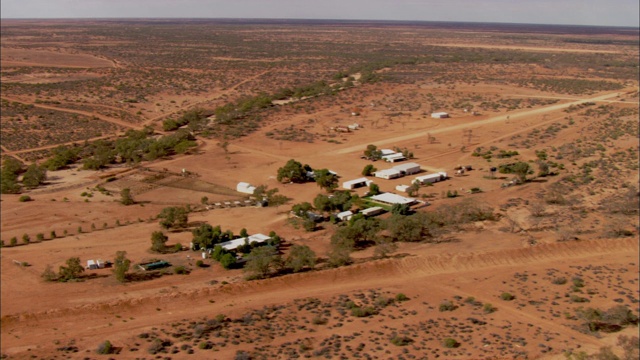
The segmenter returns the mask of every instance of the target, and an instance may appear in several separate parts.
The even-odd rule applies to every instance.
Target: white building
[[[448,175],[444,172],[437,172],[439,173],[430,174],[416,177],[413,182],[414,183],[425,184],[438,182],[446,179]]]
[[[379,149],[381,156],[385,156],[395,154],[396,152],[396,151],[389,149]]]
[[[247,194],[253,195],[256,188],[256,187],[251,185],[251,184],[244,182],[239,182],[236,187],[236,191]]]
[[[409,162],[409,163],[400,164],[393,167],[393,169],[400,171],[403,176],[408,175],[410,175],[421,172],[421,168],[419,164],[413,162]]]
[[[449,114],[445,112],[435,112],[431,114],[432,119],[433,118],[449,118]]]
[[[354,215],[353,212],[349,211],[343,211],[345,212],[341,212],[336,215],[337,218],[342,221],[348,221]]]
[[[383,155],[381,158],[386,161],[389,162],[396,162],[401,161],[406,159],[406,157],[401,153],[392,153],[394,154],[387,155]]]
[[[398,170],[391,168],[393,169],[386,169],[374,172],[375,177],[379,178],[388,179],[386,180],[402,177],[402,173]]]
[[[408,188],[411,186],[407,185],[398,185],[395,187],[396,191],[407,193],[408,193]]]
[[[381,207],[375,206],[377,207],[372,207],[362,210],[361,212],[365,217],[374,216],[383,213],[385,210]]]
[[[342,187],[349,190],[354,189],[361,187],[368,187],[374,181],[364,177],[352,180],[343,182]]]
[[[271,239],[268,235],[260,234],[255,234],[245,238],[240,238],[224,242],[219,244],[223,248],[227,250],[234,250],[241,246],[246,244],[257,243],[262,243],[267,241]]]
[[[390,193],[385,193],[370,197],[371,200],[382,203],[391,205],[398,204],[405,204],[410,205],[415,203],[417,199],[405,197],[396,194]]]

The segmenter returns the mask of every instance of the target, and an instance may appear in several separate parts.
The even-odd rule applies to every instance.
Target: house
[[[402,176],[415,174],[420,172],[421,168],[419,164],[412,162],[408,162],[410,163],[406,163],[394,166],[393,169],[395,169],[401,172]]]
[[[447,174],[444,172],[437,172],[439,173],[430,174],[417,177],[414,179],[413,183],[425,184],[429,183],[433,183],[444,180],[447,178]]]
[[[431,118],[449,118],[449,114],[445,112],[435,112],[431,114]]]
[[[402,177],[402,175],[400,171],[392,168],[393,169],[386,169],[374,172],[375,177],[386,179],[392,179]]]
[[[388,162],[396,162],[401,161],[406,159],[406,157],[401,153],[392,153],[394,154],[380,156],[382,159]]]
[[[224,242],[219,244],[223,249],[231,251],[237,249],[237,248],[246,244],[257,243],[259,244],[267,241],[271,239],[268,235],[260,234],[251,235],[248,237],[235,239]]]
[[[256,187],[251,185],[251,184],[244,182],[239,182],[236,187],[236,191],[247,194],[253,195],[254,191],[255,191]]]
[[[343,182],[342,187],[349,190],[355,189],[361,187],[368,187],[373,181],[364,177],[352,180]]]
[[[348,221],[354,215],[352,211],[344,211],[337,214],[336,213],[336,218],[337,218],[341,221]]]
[[[390,205],[401,204],[411,205],[415,203],[417,199],[404,197],[396,194],[390,193],[384,193],[377,195],[370,198],[371,200],[382,203]]]
[[[366,217],[375,216],[380,214],[384,212],[385,210],[381,207],[375,206],[377,207],[372,207],[362,210],[361,213]]]

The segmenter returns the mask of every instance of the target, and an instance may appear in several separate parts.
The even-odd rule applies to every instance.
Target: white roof
[[[236,191],[249,194],[253,194],[256,188],[256,187],[251,185],[251,184],[244,182],[239,182],[236,187]]]
[[[438,116],[447,115],[449,114],[446,112],[435,112],[430,115],[434,116]]]
[[[342,219],[350,217],[354,214],[353,213],[352,211],[345,211],[338,213],[336,216],[337,218]]]
[[[390,193],[385,193],[374,196],[371,197],[372,200],[390,204],[410,204],[414,203],[416,199],[404,197],[396,194]]]
[[[417,168],[420,168],[420,164],[418,164],[414,162],[408,162],[410,163],[405,163],[394,166],[393,169],[396,169],[400,171],[404,171]]]
[[[227,250],[233,250],[245,244],[245,239],[248,239],[247,243],[251,244],[251,243],[255,242],[260,243],[264,242],[270,239],[270,237],[263,234],[257,234],[249,236],[248,238],[240,238],[224,242],[219,244],[223,248]]]
[[[363,177],[361,178],[360,178],[343,182],[343,188],[350,188],[351,185],[361,183],[363,182],[367,184],[365,185],[368,185],[373,182],[372,180],[365,178],[367,177]]]
[[[381,149],[379,150],[382,156],[391,155],[391,154],[395,154],[396,152],[390,149]]]
[[[384,160],[391,159],[402,159],[406,157],[401,153],[392,153],[394,154],[386,155],[382,156],[382,159],[386,159]]]
[[[376,177],[380,177],[394,175],[400,175],[400,170],[399,170],[392,168],[391,169],[387,169],[376,171],[375,174]]]
[[[407,189],[410,187],[407,185],[397,185],[395,188],[396,190],[404,192],[407,192]]]
[[[431,179],[436,178],[447,177],[447,174],[444,172],[439,172],[437,173],[429,174],[416,177],[415,179],[418,180]]]
[[[363,210],[360,212],[364,215],[368,215],[372,213],[377,213],[385,210],[381,207],[377,206],[374,207],[371,207]]]

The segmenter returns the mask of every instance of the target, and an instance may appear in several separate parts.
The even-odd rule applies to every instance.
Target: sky
[[[640,27],[640,1],[636,0],[1,0],[0,5],[0,17],[4,19],[13,18],[252,18],[374,20],[411,20],[548,24],[622,26]]]

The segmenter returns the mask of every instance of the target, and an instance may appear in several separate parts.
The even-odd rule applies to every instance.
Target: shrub
[[[98,354],[111,354],[113,350],[112,344],[111,344],[109,340],[106,340],[98,346],[97,351]]]
[[[552,283],[558,285],[563,285],[567,283],[567,279],[564,277],[559,277],[552,279]]]
[[[458,308],[457,307],[457,306],[450,301],[448,300],[444,300],[439,306],[439,311],[443,312],[446,311],[452,311]]]
[[[176,266],[174,269],[175,274],[184,275],[190,274],[189,273],[189,271],[183,266]]]
[[[402,293],[398,293],[395,297],[395,300],[400,302],[403,301],[408,301],[409,299],[406,295]]]
[[[445,340],[444,338],[443,345],[447,348],[455,348],[461,345],[454,339],[452,338],[446,338]]]
[[[510,301],[516,298],[511,294],[507,292],[503,292],[500,296],[501,299],[506,301]]]
[[[41,276],[44,281],[49,282],[55,281],[58,279],[58,275],[54,272],[52,267],[51,265],[47,265]]]
[[[24,234],[22,237],[22,239],[24,244],[28,244],[30,241],[31,240],[29,235],[28,234]]]
[[[485,303],[483,306],[483,311],[488,314],[488,313],[492,313],[496,311],[497,309],[490,303]]]
[[[408,345],[414,341],[410,338],[405,336],[397,336],[397,335],[391,338],[391,343],[397,346],[404,346]]]
[[[315,316],[312,320],[312,323],[315,325],[323,325],[327,324],[328,320],[319,316]]]
[[[362,307],[364,308],[359,307],[355,307],[351,309],[351,311],[352,315],[356,317],[366,317],[371,316],[376,314],[375,308],[371,307]]]
[[[10,246],[16,246],[17,244],[17,236],[16,238],[15,236],[11,238],[10,241]]]
[[[197,262],[196,260],[196,266],[199,267],[203,267],[204,265],[204,264],[202,260],[198,260]]]
[[[39,241],[39,242],[44,240],[44,234],[40,233],[39,232],[36,236],[37,241]]]
[[[22,202],[27,202],[32,200],[30,196],[27,195],[23,195],[19,197],[19,201]]]

